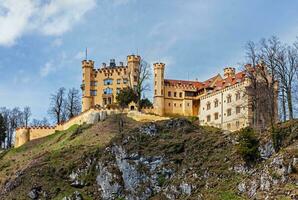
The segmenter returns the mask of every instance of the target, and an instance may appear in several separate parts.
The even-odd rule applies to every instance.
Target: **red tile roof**
[[[190,87],[194,87],[198,89],[202,87],[204,85],[201,82],[197,81],[193,81],[177,80],[165,79],[164,81],[165,85],[177,86],[180,85],[178,86]]]
[[[239,72],[234,75],[236,76],[231,76],[221,80],[218,80],[215,84],[215,88],[213,89],[217,90],[220,90],[227,87],[231,86],[244,81],[245,79],[245,71],[241,71],[243,72]]]
[[[165,79],[164,81],[165,85],[175,86],[188,87],[193,87],[197,89],[198,90],[205,88],[213,88],[216,92],[216,90],[220,90],[224,88],[228,87],[237,83],[242,82],[245,80],[245,71],[243,71],[235,74],[235,76],[231,76],[223,79],[219,74],[203,82],[195,81],[175,80],[169,79]],[[215,80],[218,78],[219,78],[219,80]],[[215,81],[216,81],[215,84],[214,82]],[[214,83],[214,85],[212,85],[213,83]]]

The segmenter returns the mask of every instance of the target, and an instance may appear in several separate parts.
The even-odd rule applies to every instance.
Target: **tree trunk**
[[[286,105],[285,92],[283,88],[282,90],[282,113],[283,121],[286,121],[286,113],[287,115],[286,109]]]
[[[287,96],[288,106],[289,116],[289,120],[292,120],[293,118],[293,111],[292,98],[292,94],[291,87],[288,87],[286,92]]]

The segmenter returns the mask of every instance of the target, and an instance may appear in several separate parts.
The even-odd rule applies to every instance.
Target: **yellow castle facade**
[[[127,58],[127,66],[122,61],[117,65],[114,59],[111,59],[109,65],[103,62],[101,67],[97,69],[94,66],[94,61],[90,60],[89,61],[83,60],[82,63],[82,84],[81,86],[83,95],[82,98],[82,111],[85,111],[93,107],[104,107],[108,105],[116,103],[116,97],[119,92],[123,89],[127,87],[134,87],[137,83],[137,78],[141,57],[136,55],[128,55]]]

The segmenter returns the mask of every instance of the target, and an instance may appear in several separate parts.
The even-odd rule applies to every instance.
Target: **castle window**
[[[211,103],[209,102],[207,102],[207,110],[210,110],[211,108]]]
[[[236,95],[236,100],[239,100],[241,97],[240,92],[237,92]]]
[[[236,121],[236,126],[238,129],[240,125],[239,121]]]
[[[227,99],[227,103],[231,103],[231,99],[232,99],[230,94],[229,96],[228,94]]]
[[[161,91],[161,95],[163,95],[163,88]]]
[[[108,88],[104,89],[104,94],[108,94],[108,95],[113,93],[113,89],[111,88]]]
[[[129,79],[123,79],[123,83],[126,84],[127,84],[128,80]]]
[[[171,91],[168,91],[168,97],[171,97]]]
[[[97,95],[97,91],[95,90],[90,90],[91,97],[92,96],[96,96]]]
[[[217,120],[219,116],[219,114],[217,113],[214,114],[214,119]]]
[[[182,98],[182,92],[180,92],[179,95],[180,98]]]
[[[155,87],[157,85],[157,81],[155,81]]]
[[[236,114],[239,114],[241,110],[240,106],[237,106],[236,109]]]
[[[157,95],[157,91],[156,88],[154,93],[156,94],[154,95]]]
[[[157,74],[155,72],[155,77],[157,77]]]
[[[211,120],[211,116],[209,114],[207,117],[207,122],[210,122]]]
[[[178,96],[177,95],[176,91],[175,93],[174,91],[174,97]]]
[[[121,83],[121,79],[117,79],[117,84],[120,84]]]
[[[182,107],[182,104],[180,104],[180,107]]]
[[[97,86],[97,81],[91,81],[90,84],[90,86]]]
[[[109,79],[105,79],[104,81],[104,85],[112,85],[113,83],[113,79],[107,78]]]
[[[231,109],[227,109],[227,116],[231,116]]]
[[[190,105],[188,102],[187,104],[188,108]]]
[[[117,94],[119,94],[121,90],[120,88],[117,88],[116,91]]]
[[[169,107],[171,106],[171,103],[168,103]]]
[[[134,80],[136,83],[137,79],[137,76],[134,76]]]
[[[174,103],[174,107],[176,107],[176,103]]]
[[[218,107],[218,99],[215,99],[214,103],[214,107]]]
[[[231,124],[229,122],[227,125],[227,129],[230,129],[231,128]]]

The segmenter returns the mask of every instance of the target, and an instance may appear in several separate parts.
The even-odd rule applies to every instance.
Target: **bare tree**
[[[277,112],[276,106],[277,104],[276,100],[277,96],[276,67],[275,58],[277,53],[278,45],[278,41],[274,38],[267,40],[263,40],[257,45],[253,42],[248,42],[246,46],[246,54],[248,61],[249,65],[246,65],[246,76],[249,80],[250,84],[246,91],[249,97],[249,109],[253,112],[252,121],[252,126],[256,128],[266,126],[269,120],[271,126],[273,126],[276,120]]]
[[[66,116],[65,107],[66,103],[65,96],[65,88],[61,87],[61,89],[60,87],[56,93],[51,95],[50,99],[51,101],[50,106],[48,112],[49,114],[58,124],[66,120]]]
[[[145,61],[146,60],[141,60],[139,67],[139,68],[137,71],[137,84],[135,88],[134,89],[137,95],[137,103],[139,110],[140,108],[140,104],[142,96],[144,92],[149,90],[150,88],[150,84],[146,82],[151,79],[151,73],[150,64]]]
[[[31,110],[29,106],[25,106],[27,107],[24,107],[23,112],[23,118],[25,127],[27,127],[29,123],[32,112],[31,114]]]
[[[81,110],[81,102],[79,90],[73,88],[68,91],[66,106],[68,118],[71,118],[79,114]]]
[[[31,123],[30,122],[31,126],[49,126],[50,124],[47,119],[47,118],[44,117],[42,120],[37,119],[33,119]]]

